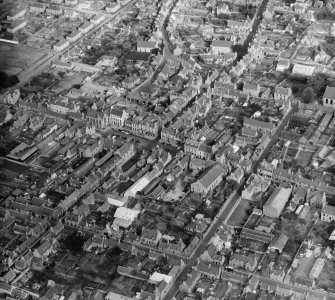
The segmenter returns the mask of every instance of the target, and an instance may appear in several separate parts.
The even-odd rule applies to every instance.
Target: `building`
[[[244,117],[243,127],[254,130],[264,133],[272,134],[273,133],[275,129],[275,125],[271,122],[265,122],[260,120],[254,119],[252,119]]]
[[[121,127],[123,127],[125,122],[127,119],[128,118],[128,114],[125,109],[124,109],[120,107],[115,107],[111,110],[110,115],[110,124],[114,126]]]
[[[62,40],[58,42],[53,46],[53,48],[54,50],[59,52],[62,51],[70,45],[69,41],[67,40]]]
[[[140,52],[146,52],[150,53],[152,50],[157,49],[157,44],[156,42],[148,41],[138,41],[137,44],[137,51]]]
[[[7,19],[13,21],[15,21],[25,16],[26,12],[26,8],[22,7],[21,8],[17,8],[12,11],[7,15]]]
[[[233,43],[229,41],[217,40],[216,40],[212,41],[212,42],[210,51],[214,54],[221,54],[228,53],[232,52],[232,49]]]
[[[291,189],[289,188],[285,188],[277,187],[272,193],[267,201],[263,207],[263,211],[264,215],[273,218],[277,218],[279,217],[287,202],[288,201],[291,194]]]
[[[205,195],[210,192],[214,190],[217,185],[221,182],[224,174],[224,168],[219,164],[215,164],[215,165],[209,168],[202,173],[197,180],[197,181],[191,184],[191,191],[192,191],[199,194]]]
[[[142,232],[140,240],[140,243],[146,245],[153,246],[157,246],[158,242],[161,240],[162,236],[161,232],[158,230],[152,230],[144,228],[142,228]]]
[[[46,8],[45,7],[42,3],[32,3],[29,8],[30,10],[30,12],[35,13],[42,13],[44,12]]]
[[[25,20],[15,20],[7,29],[8,32],[13,33],[14,33],[25,27],[27,25],[27,21]]]
[[[140,212],[140,211],[124,207],[118,207],[115,212],[114,217],[115,218],[112,225],[113,229],[117,231],[119,230],[119,227],[126,229],[136,220],[138,215]]]
[[[257,84],[244,83],[243,88],[243,93],[248,95],[257,97],[258,96],[260,92],[260,88],[259,84],[255,85]]]
[[[314,72],[315,68],[314,66],[299,64],[295,64],[292,71],[292,74],[306,76],[312,76]]]
[[[290,87],[286,88],[284,87],[278,86],[275,88],[274,95],[274,99],[277,100],[287,100],[291,97],[292,93],[292,91]]]
[[[90,22],[91,22],[96,25],[100,23],[105,19],[105,15],[101,14],[102,15],[95,15],[91,20],[90,18]]]
[[[327,204],[325,204],[322,209],[321,214],[321,220],[323,221],[330,222],[335,221],[335,207]]]
[[[233,254],[229,261],[229,265],[233,267],[243,268],[249,271],[253,272],[255,269],[257,265],[257,259],[253,256],[248,256],[236,253],[234,254]]]
[[[334,108],[335,106],[335,88],[327,86],[323,96],[323,105],[326,106]]]
[[[46,8],[46,13],[52,15],[58,16],[62,14],[63,12],[61,8],[61,7],[54,5],[50,5],[50,6]]]
[[[90,31],[94,26],[94,24],[89,22],[87,22],[85,23],[78,28],[78,30],[82,33],[86,33]]]
[[[68,41],[72,43],[74,42],[80,38],[82,33],[80,31],[76,30],[77,31],[74,31],[70,34],[67,36],[66,37],[67,40],[70,40]]]
[[[117,2],[113,2],[115,3],[112,3],[105,7],[105,10],[109,13],[113,13],[117,12],[120,8],[120,4]]]

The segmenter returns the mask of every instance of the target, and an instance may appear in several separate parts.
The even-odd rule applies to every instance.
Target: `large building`
[[[335,106],[335,88],[327,86],[323,96],[323,105],[326,106],[334,108]]]
[[[215,54],[229,53],[233,51],[232,50],[233,43],[229,41],[217,40],[213,40],[211,46],[211,52]]]
[[[197,181],[191,184],[191,190],[196,193],[205,195],[211,191],[215,189],[215,188],[222,180],[224,173],[224,168],[219,164],[215,164],[215,165],[209,168],[200,175]]]
[[[283,210],[291,194],[291,189],[289,188],[285,188],[279,187],[274,190],[269,198],[266,202],[263,208],[263,211],[264,215],[273,218],[278,218]]]
[[[335,207],[327,204],[325,204],[322,209],[321,214],[321,220],[323,221],[330,222],[335,221]]]

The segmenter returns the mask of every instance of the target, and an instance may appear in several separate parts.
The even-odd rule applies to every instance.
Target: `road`
[[[152,75],[148,77],[145,81],[130,92],[130,94],[135,94],[143,87],[149,84],[154,82],[158,75],[160,73],[169,57],[173,56],[173,55],[170,50],[172,48],[171,43],[168,37],[168,35],[165,29],[167,23],[171,14],[172,9],[173,9],[176,4],[175,0],[168,13],[166,14],[164,22],[162,22],[162,27],[160,28],[162,32],[163,48],[163,55],[156,68]]]
[[[133,0],[125,6],[118,10],[115,14],[111,14],[107,16],[107,18],[93,28],[86,34],[83,35],[76,41],[63,50],[58,52],[50,52],[49,56],[43,60],[40,61],[31,67],[26,73],[19,77],[20,82],[14,87],[16,88],[20,87],[29,81],[35,76],[39,74],[49,68],[53,62],[59,59],[61,55],[62,55],[71,49],[81,41],[94,33],[105,26],[109,23],[116,20],[115,19],[118,15],[123,14],[132,7],[136,0]]]

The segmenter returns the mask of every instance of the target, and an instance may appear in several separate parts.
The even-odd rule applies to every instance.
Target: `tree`
[[[19,80],[17,76],[15,75],[7,75],[5,72],[1,71],[0,72],[0,88],[7,88],[13,86],[19,82]]]
[[[63,242],[64,246],[74,254],[77,254],[81,252],[84,244],[85,243],[85,239],[84,236],[77,232],[74,232],[67,236]]]
[[[301,96],[303,102],[306,103],[311,103],[316,97],[316,95],[313,88],[309,87],[308,87],[304,89]]]

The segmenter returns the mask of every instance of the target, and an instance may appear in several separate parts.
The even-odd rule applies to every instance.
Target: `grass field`
[[[35,63],[48,54],[35,50],[24,49],[18,45],[11,45],[0,43],[0,65],[2,70],[11,75],[20,75],[24,71],[28,69]]]

